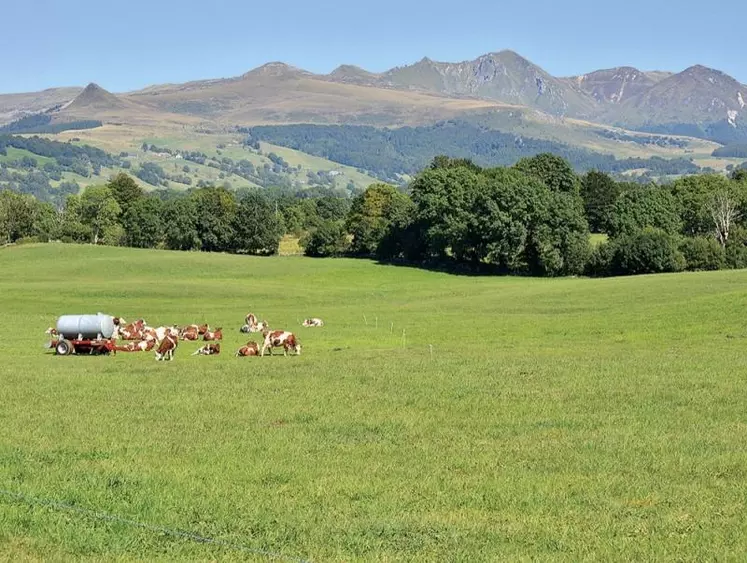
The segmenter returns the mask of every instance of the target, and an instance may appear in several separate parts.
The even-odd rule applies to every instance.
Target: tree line
[[[570,162],[574,169],[586,171],[594,169],[616,174],[632,170],[647,169],[641,178],[652,179],[668,175],[693,174],[702,171],[691,159],[680,158],[668,159],[658,157],[617,159],[614,155],[598,153],[558,142],[507,133],[463,120],[449,120],[434,125],[391,129],[349,125],[318,125],[306,124],[271,126],[257,126],[248,129],[247,144],[262,141],[295,149],[363,170],[369,170],[388,183],[398,183],[402,174],[413,175],[427,166],[436,155],[445,154],[460,158],[469,158],[481,166],[511,165],[520,159],[547,152],[558,155]]]
[[[176,250],[194,250],[267,255],[277,253],[281,237],[287,232],[299,236],[319,227],[326,221],[343,220],[351,203],[349,199],[339,197],[334,190],[319,188],[305,190],[303,194],[281,189],[232,191],[222,187],[203,187],[180,192],[172,190],[155,190],[147,194],[132,177],[121,172],[104,185],[87,187],[81,194],[68,194],[61,209],[28,195],[8,190],[0,191],[0,244],[12,242],[58,240],[71,243],[87,243]]]
[[[579,275],[603,276],[747,267],[747,170],[735,170],[730,178],[714,174],[688,175],[666,185],[618,182],[604,172],[590,171],[579,177],[566,160],[550,154],[540,154],[509,167],[481,168],[469,160],[438,157],[413,179],[406,194],[389,185],[375,184],[354,199],[345,221],[327,224],[307,235],[306,253],[310,255],[349,255],[374,257],[381,260],[486,272],[544,276]],[[592,233],[600,235],[593,239],[602,241],[592,245]]]
[[[539,276],[586,275],[599,276],[747,267],[747,171],[735,170],[729,178],[714,174],[688,175],[668,184],[621,182],[598,170],[578,176],[566,160],[545,152],[507,167],[482,168],[470,160],[438,156],[404,188],[377,182],[353,198],[341,197],[338,191],[320,187],[304,190],[281,188],[233,191],[222,187],[191,188],[185,192],[158,190],[147,193],[126,173],[119,173],[105,185],[89,187],[79,194],[69,194],[62,209],[7,190],[0,193],[0,243],[29,239],[130,246],[135,247],[267,255],[277,253],[283,234],[298,236],[307,256],[355,256],[424,266],[486,272]]]

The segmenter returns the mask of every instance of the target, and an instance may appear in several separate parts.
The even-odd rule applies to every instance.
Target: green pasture
[[[747,270],[590,280],[460,276],[349,259],[264,258],[52,244],[4,248],[0,257],[0,560],[272,560],[268,553],[311,561],[530,561],[741,560],[747,551]],[[156,362],[152,353],[94,357],[56,357],[44,348],[44,330],[63,314],[101,312],[158,325],[208,322],[225,330],[222,355],[215,357],[190,356],[200,343],[180,343],[173,362]],[[237,331],[250,310],[277,328],[295,331],[303,345],[301,357],[234,358],[233,352],[250,337]],[[182,531],[231,544],[204,543],[130,522]],[[305,316],[320,316],[326,323],[322,329],[303,329],[299,323]]]

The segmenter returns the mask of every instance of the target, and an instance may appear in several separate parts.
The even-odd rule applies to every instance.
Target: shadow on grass
[[[424,270],[458,276],[475,277],[480,277],[491,276],[491,277],[512,275],[513,276],[521,276],[521,274],[509,273],[506,269],[493,264],[481,263],[466,263],[449,260],[433,260],[418,262],[403,260],[389,260],[363,257],[362,259],[367,259],[380,266],[391,266],[411,269]]]

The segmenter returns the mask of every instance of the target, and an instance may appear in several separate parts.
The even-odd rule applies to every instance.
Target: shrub
[[[725,253],[724,249],[714,237],[702,237],[685,238],[680,245],[680,249],[684,256],[687,264],[686,269],[691,271],[704,270],[719,270],[724,266],[725,260]]]
[[[613,260],[615,252],[615,246],[608,242],[603,242],[598,244],[592,249],[585,268],[585,275],[598,277],[610,275]]]
[[[347,252],[350,244],[346,233],[341,223],[337,222],[327,221],[301,239],[300,244],[304,249],[305,256],[319,257],[339,256]]]
[[[740,269],[747,268],[747,230],[743,228],[739,227],[732,230],[725,249],[725,264],[727,268],[736,269]]]
[[[678,242],[676,238],[660,229],[650,227],[634,233],[622,236],[614,241],[615,250],[611,265],[612,274],[626,275],[683,271],[686,265],[685,259],[678,247]]]

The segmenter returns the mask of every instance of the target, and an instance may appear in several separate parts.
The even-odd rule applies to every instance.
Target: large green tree
[[[190,198],[183,197],[166,200],[162,205],[161,215],[165,246],[172,250],[195,250],[200,249],[201,243],[197,227],[198,214],[195,201]]]
[[[280,241],[284,231],[282,216],[276,212],[266,197],[259,192],[251,191],[245,194],[238,204],[232,226],[234,237],[232,247],[235,251],[254,254],[277,254]]]
[[[471,251],[465,244],[465,238],[471,218],[475,199],[485,186],[485,177],[481,172],[466,166],[427,168],[418,175],[410,185],[412,199],[416,207],[414,223],[422,243],[423,258],[433,257],[444,258],[451,255],[458,261],[471,259]]]
[[[31,236],[34,232],[34,225],[38,209],[38,204],[36,200],[33,196],[20,194],[3,189],[0,193],[0,244],[14,242],[23,237]]]
[[[109,188],[105,186],[92,186],[85,189],[80,199],[80,221],[91,229],[91,242],[97,244],[102,241],[115,245],[118,241],[112,239],[116,238],[116,229],[121,209]]]
[[[131,176],[125,173],[119,173],[108,182],[107,186],[110,190],[112,195],[119,205],[122,213],[126,213],[129,208],[145,196],[144,191]]]
[[[163,204],[160,199],[153,197],[144,197],[131,203],[120,219],[124,230],[124,240],[126,245],[139,248],[154,248],[160,243],[163,237],[163,231],[162,210]]]
[[[683,233],[688,236],[714,234],[715,228],[712,212],[714,199],[718,193],[732,193],[737,207],[741,207],[742,202],[738,201],[736,190],[732,190],[735,184],[722,176],[713,174],[704,174],[684,177],[675,181],[671,188],[673,196],[677,200],[681,216]]]
[[[209,187],[197,190],[191,194],[190,198],[194,201],[197,216],[196,221],[196,226],[202,250],[209,251],[231,251],[234,239],[233,224],[236,213],[237,205],[234,194],[222,187]]]
[[[579,189],[579,180],[573,169],[565,159],[550,153],[542,153],[530,158],[523,158],[516,163],[515,168],[525,173],[535,177],[542,181],[550,190],[568,193],[578,193]]]
[[[345,253],[348,248],[348,239],[342,222],[336,221],[324,221],[316,228],[302,238],[300,242],[306,256],[321,257],[339,256]]]
[[[581,273],[588,255],[588,230],[581,201],[575,194],[564,192],[553,192],[537,178],[515,169],[498,168],[486,172],[486,186],[477,196],[471,215],[470,227],[465,242],[473,261],[492,263],[509,272],[529,272],[538,275],[556,275]]]
[[[606,173],[593,170],[585,174],[581,179],[580,189],[590,230],[596,233],[604,233],[608,231],[610,215],[616,201],[622,190],[620,185]]]
[[[385,184],[373,184],[353,200],[346,222],[346,228],[353,237],[351,250],[354,254],[370,256],[376,254],[382,241],[392,227],[394,219],[401,216],[403,212],[413,211],[413,204],[408,196],[398,191],[395,187]]]
[[[640,186],[624,191],[617,200],[614,206],[610,218],[609,233],[612,237],[623,235],[631,235],[647,227],[661,230],[669,234],[678,234],[681,230],[682,224],[679,203],[668,188],[652,184],[650,185]]]

